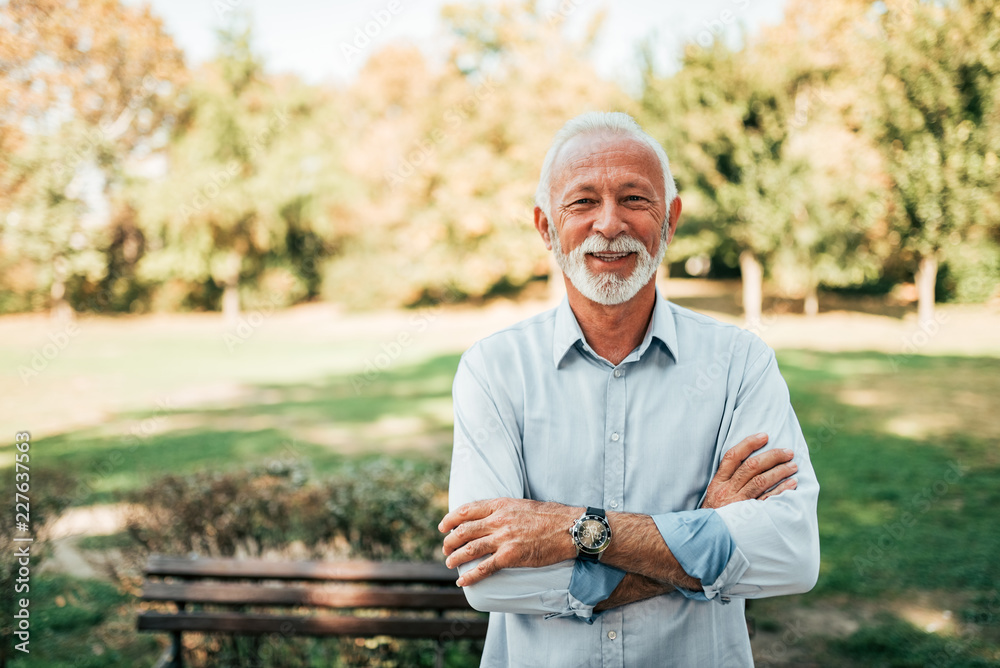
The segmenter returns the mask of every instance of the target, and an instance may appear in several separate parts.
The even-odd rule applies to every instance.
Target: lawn
[[[752,611],[760,631],[754,643],[759,665],[1000,666],[1000,570],[996,507],[1000,504],[1000,421],[994,411],[1000,392],[1000,359],[990,357],[892,356],[879,352],[825,352],[781,349],[778,356],[822,486],[819,511],[823,559],[819,584],[809,595],[755,602]],[[415,462],[445,461],[450,450],[450,385],[459,357],[457,351],[409,354],[359,387],[356,367],[306,363],[307,356],[320,354],[319,346],[281,347],[272,341],[255,352],[256,372],[240,377],[237,391],[221,398],[170,402],[108,414],[100,423],[42,436],[32,441],[34,494],[59,496],[76,507],[111,502],[165,474],[236,470],[277,460],[294,460],[320,476],[348,465],[379,457]],[[25,665],[72,665],[82,646],[88,655],[101,651],[104,665],[128,665],[155,652],[150,638],[127,633],[132,593],[89,580],[73,580],[60,575],[38,575],[36,639],[52,638]],[[124,355],[125,363],[103,360],[99,373],[129,375],[129,387],[145,387],[146,395],[176,395],[156,385],[179,375],[175,367],[160,361],[142,375],[129,372],[136,358]],[[0,447],[1,475],[11,478],[12,446]],[[114,546],[120,538],[89,541],[89,547]],[[175,340],[178,357],[199,356]],[[74,361],[78,373],[87,373],[86,361]],[[365,343],[356,343],[351,350],[366,351]],[[250,360],[225,361],[231,368]]]

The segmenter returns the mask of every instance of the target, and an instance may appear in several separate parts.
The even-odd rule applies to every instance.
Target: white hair
[[[666,218],[669,218],[669,206],[677,196],[677,189],[670,170],[668,157],[659,142],[647,133],[630,115],[620,112],[586,112],[571,119],[557,132],[543,162],[540,178],[535,195],[535,203],[551,221],[551,206],[550,197],[552,170],[557,156],[563,146],[572,138],[582,134],[594,134],[611,133],[633,139],[647,146],[656,154],[662,169],[667,207]]]

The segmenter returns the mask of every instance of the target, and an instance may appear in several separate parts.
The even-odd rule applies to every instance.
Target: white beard
[[[650,281],[665,256],[667,248],[666,235],[662,234],[656,257],[652,256],[636,238],[622,234],[610,241],[599,234],[591,235],[578,247],[567,254],[563,253],[558,235],[550,219],[548,226],[548,231],[557,263],[568,279],[580,293],[588,299],[603,305],[617,305],[629,301]],[[592,273],[586,263],[586,254],[595,252],[636,253],[636,265],[629,276],[621,277],[612,271]]]

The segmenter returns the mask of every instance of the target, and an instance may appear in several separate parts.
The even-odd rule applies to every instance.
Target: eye
[[[646,201],[646,198],[643,197],[638,195],[632,195],[627,197],[626,196],[626,201]]]

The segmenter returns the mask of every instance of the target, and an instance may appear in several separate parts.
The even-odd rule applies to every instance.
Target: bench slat
[[[314,581],[373,582],[403,582],[427,584],[437,584],[454,583],[458,573],[442,564],[432,563],[346,561],[342,562],[308,561],[289,561],[245,560],[171,557],[160,555],[151,555],[147,561],[146,574],[153,576],[168,576],[194,578],[299,580]]]
[[[439,610],[466,610],[470,608],[463,592],[459,588],[422,590],[416,589],[345,586],[320,589],[316,587],[292,586],[268,587],[256,585],[226,583],[210,584],[171,584],[159,582],[146,582],[143,588],[142,599],[150,601],[209,603],[232,605],[313,606],[329,608],[383,608]]]
[[[252,615],[236,613],[216,613],[192,612],[169,614],[146,612],[139,615],[138,629],[145,631],[221,632],[236,635],[258,635],[276,633],[289,637],[300,635],[366,637],[384,635],[396,637],[452,639],[467,638],[482,638],[486,636],[487,624],[486,620],[444,619],[423,619],[391,617],[362,618],[347,616],[326,615],[309,617],[290,616]]]

